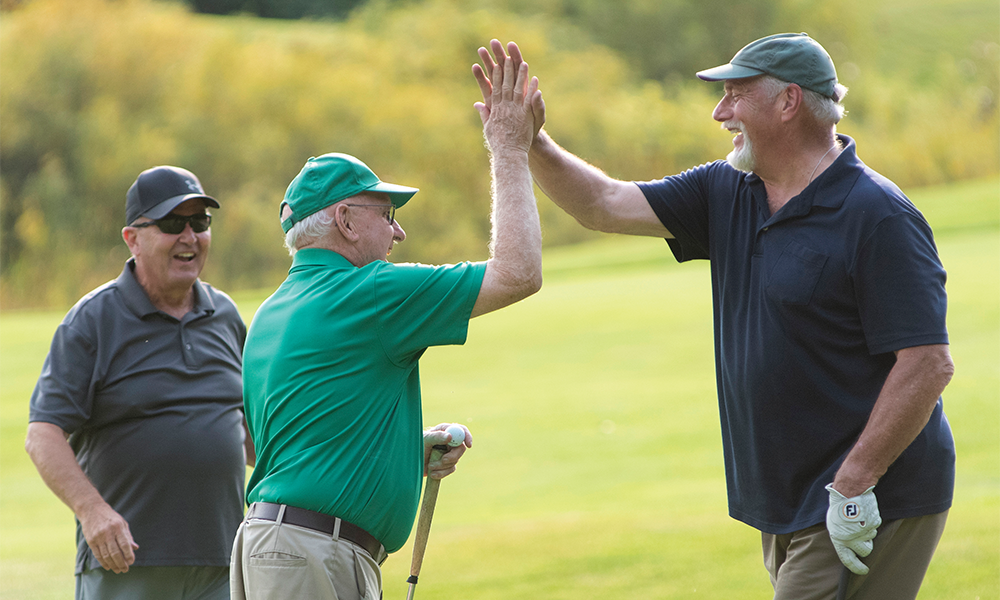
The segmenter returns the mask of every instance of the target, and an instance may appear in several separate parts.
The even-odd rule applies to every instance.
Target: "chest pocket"
[[[828,257],[793,241],[788,243],[774,264],[769,276],[767,286],[767,293],[770,298],[783,304],[798,305],[808,304],[818,283]]]

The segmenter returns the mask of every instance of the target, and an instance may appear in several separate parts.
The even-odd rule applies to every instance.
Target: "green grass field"
[[[475,443],[455,475],[444,481],[418,592],[420,598],[460,597],[469,599],[672,598],[755,599],[771,597],[769,581],[761,563],[758,532],[728,518],[713,368],[708,263],[677,265],[660,239],[608,238],[583,246],[547,250],[545,289],[524,303],[474,321],[465,347],[432,348],[422,361],[425,422],[460,421],[471,427]],[[1000,597],[1000,183],[994,180],[912,192],[911,196],[935,227],[940,253],[949,274],[949,326],[957,373],[945,394],[945,407],[955,433],[959,458],[956,497],[948,527],[919,597],[926,599],[983,600]],[[0,598],[24,600],[72,597],[73,515],[44,486],[23,450],[28,399],[61,313],[4,313],[0,320]],[[404,598],[410,553],[409,545],[385,564],[385,598]],[[248,321],[265,293],[234,294]]]

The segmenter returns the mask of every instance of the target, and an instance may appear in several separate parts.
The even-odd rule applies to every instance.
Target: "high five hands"
[[[544,124],[545,110],[537,77],[528,78],[528,64],[524,62],[518,47],[513,41],[508,43],[506,53],[501,42],[495,39],[490,42],[493,53],[482,47],[478,51],[483,66],[474,63],[472,70],[483,96],[483,101],[474,104],[479,113],[492,148],[494,143],[513,143],[526,151]],[[504,136],[492,135],[491,129],[500,129]],[[524,126],[529,119],[531,128]]]

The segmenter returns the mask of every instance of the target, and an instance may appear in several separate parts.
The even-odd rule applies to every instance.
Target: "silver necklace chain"
[[[810,175],[810,176],[807,182],[807,185],[812,182],[813,176],[818,168],[822,162],[831,151],[837,148],[838,144],[835,143],[831,148],[826,151],[826,152],[817,163]]]

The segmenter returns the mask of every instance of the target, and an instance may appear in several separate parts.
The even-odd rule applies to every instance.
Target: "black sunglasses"
[[[180,234],[184,229],[186,224],[190,224],[193,232],[198,233],[204,232],[209,229],[211,222],[211,214],[200,213],[188,216],[183,216],[170,214],[160,219],[156,220],[132,225],[132,227],[141,228],[156,226],[164,233],[169,234]]]

